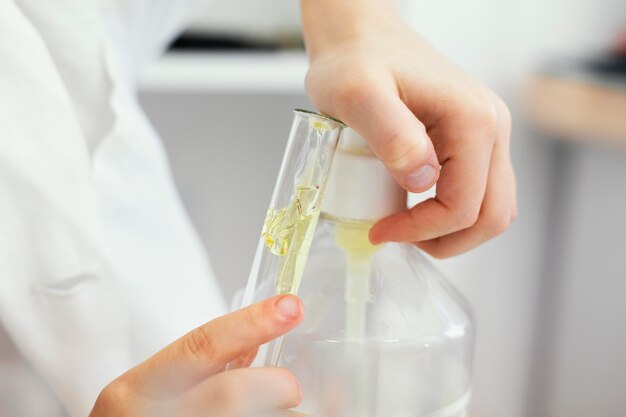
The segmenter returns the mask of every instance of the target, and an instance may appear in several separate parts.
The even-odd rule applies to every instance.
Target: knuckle
[[[124,381],[123,377],[120,377],[110,383],[102,390],[97,399],[95,408],[100,408],[104,410],[128,410],[128,404],[135,404],[135,402],[128,400],[131,394],[131,390],[128,384]]]
[[[423,158],[426,154],[425,146],[420,146],[416,141],[405,138],[402,131],[398,129],[389,133],[387,137],[380,143],[378,151],[379,157],[389,166],[395,169],[402,169],[410,163],[414,163]],[[426,134],[425,130],[422,126],[424,136]]]
[[[215,349],[213,337],[205,327],[198,327],[188,334],[188,337],[185,338],[185,346],[186,350],[192,358],[202,361],[209,359],[214,355]]]
[[[509,226],[511,222],[511,218],[509,214],[505,213],[504,215],[499,215],[490,220],[488,228],[489,230],[489,235],[493,237],[497,236],[501,234],[506,231]]]
[[[497,113],[499,125],[509,130],[512,124],[512,116],[510,110],[507,105],[503,100],[496,96],[494,101],[494,105]]]
[[[258,347],[257,347],[253,349],[240,359],[241,361],[241,367],[247,367],[251,365],[254,361],[258,353]]]
[[[265,328],[263,320],[261,318],[262,315],[266,315],[269,316],[269,312],[270,308],[274,308],[268,304],[264,304],[262,312],[259,312],[255,309],[249,308],[251,309],[246,309],[242,310],[243,315],[243,319],[248,327],[255,329],[263,329]]]
[[[454,222],[458,228],[462,230],[471,227],[477,223],[479,217],[480,209],[478,208],[469,208],[464,210],[459,210],[452,215]]]
[[[366,101],[370,95],[369,89],[363,85],[365,84],[355,79],[348,79],[337,88],[336,96],[339,107],[343,109],[357,105]]]
[[[465,125],[479,137],[487,141],[494,141],[500,125],[499,114],[494,101],[482,95],[476,95],[466,102],[459,104],[463,108],[459,112]]]
[[[361,105],[371,98],[374,92],[372,86],[377,85],[377,80],[370,72],[363,70],[356,70],[353,67],[349,68],[338,68],[334,78],[341,80],[341,82],[335,86],[333,94],[335,98],[337,106],[343,111],[354,110],[354,106]]]
[[[475,118],[478,127],[482,130],[483,134],[486,138],[494,138],[498,130],[499,122],[497,111],[491,102],[485,105],[476,113]]]
[[[275,308],[274,301],[267,300],[255,306],[241,310],[242,315],[241,318],[241,325],[258,335],[269,335],[274,331],[276,326],[279,321]]]
[[[488,218],[487,225],[488,234],[491,238],[499,235],[506,231],[511,224],[515,219],[517,215],[517,208],[518,207],[514,206],[509,209],[504,209],[497,213],[495,213]]]

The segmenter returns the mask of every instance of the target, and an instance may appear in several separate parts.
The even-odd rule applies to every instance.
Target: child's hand
[[[302,0],[303,27],[311,65],[307,77],[307,91],[312,101],[320,111],[340,119],[360,133],[369,143],[394,177],[407,191],[422,192],[437,184],[436,196],[421,203],[411,209],[379,221],[371,230],[370,239],[375,243],[390,241],[412,242],[435,257],[446,257],[463,252],[497,235],[506,229],[516,215],[516,197],[514,173],[509,155],[510,115],[506,106],[493,92],[467,76],[428,45],[401,19],[390,0]]]
[[[91,413],[91,417],[135,417],[206,416],[233,417],[262,411],[295,407],[300,403],[302,395],[298,381],[288,370],[279,368],[247,368],[254,357],[259,346],[287,332],[301,322],[303,315],[303,305],[296,296],[286,295],[273,298],[211,321],[189,333],[165,348],[146,361],[117,378],[102,391]],[[228,363],[230,370],[224,371]]]

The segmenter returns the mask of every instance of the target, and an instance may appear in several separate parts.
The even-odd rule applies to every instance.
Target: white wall
[[[585,301],[585,294],[594,291],[596,283],[584,271],[595,270],[604,277],[603,284],[613,289],[625,289],[626,283],[615,275],[623,263],[616,250],[618,240],[594,241],[595,249],[587,259],[584,248],[590,247],[585,229],[594,229],[594,217],[600,215],[587,194],[574,193],[572,204],[579,210],[564,228],[577,236],[577,240],[565,251],[558,268],[551,268],[547,245],[564,243],[565,235],[550,239],[553,204],[570,196],[558,193],[551,187],[558,172],[551,166],[563,150],[542,142],[525,128],[519,99],[523,84],[536,65],[548,57],[585,54],[607,44],[619,25],[626,23],[626,5],[621,1],[528,0],[523,2],[508,0],[441,0],[409,2],[408,18],[418,31],[454,61],[498,92],[509,104],[514,114],[513,159],[517,169],[519,192],[519,218],[505,235],[466,255],[442,264],[447,273],[472,301],[480,325],[476,357],[476,389],[473,407],[475,415],[512,417],[609,416],[626,415],[626,407],[618,392],[623,391],[626,365],[626,345],[623,340],[626,312],[626,297],[613,293],[608,299],[608,306],[602,306],[601,295]],[[613,156],[613,176],[590,173],[586,178],[589,188],[596,182],[613,184],[614,190],[623,190],[626,177],[618,175],[616,165],[626,165],[626,154]],[[607,156],[585,150],[571,150],[581,155],[571,162],[576,172],[586,163],[601,167]],[[589,309],[597,312],[591,316],[605,324],[594,332],[595,342],[588,341],[577,324],[588,315]],[[609,217],[625,236],[626,225],[612,210]],[[626,194],[618,191],[611,203],[621,206],[626,203]],[[546,321],[543,314],[558,315],[549,325],[537,326]],[[591,382],[586,374],[605,378],[601,384]],[[593,352],[595,348],[606,355],[584,356]],[[619,299],[623,315],[615,314]],[[555,287],[549,280],[558,280],[561,285]],[[547,297],[544,293],[547,286],[553,290]],[[590,301],[587,309],[581,306]]]
[[[623,394],[626,386],[626,260],[624,246],[626,225],[626,151],[601,147],[560,145],[559,164],[561,171],[557,173],[553,191],[557,203],[552,209],[551,222],[548,227],[544,281],[539,296],[541,302],[537,311],[535,337],[536,347],[527,414],[531,416],[626,416],[626,398]]]

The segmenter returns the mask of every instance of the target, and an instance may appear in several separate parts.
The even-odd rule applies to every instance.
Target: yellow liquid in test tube
[[[277,209],[269,208],[262,233],[265,244],[272,253],[280,257],[279,264],[276,275],[276,290],[278,294],[297,293],[307,260],[309,251],[320,213],[318,204],[319,186],[297,186],[293,198],[288,206]]]
[[[322,149],[323,136],[330,128],[325,121],[313,118],[308,121],[313,134],[306,158],[294,190],[292,198],[287,206],[280,208],[270,208],[266,216],[262,233],[265,244],[273,254],[280,257],[278,268],[276,274],[276,290],[278,294],[296,294],[300,284],[319,217],[321,200],[320,187],[325,178],[321,178],[321,172],[319,168],[321,164],[320,158],[324,153]]]
[[[270,207],[267,213],[262,233],[264,243],[271,253],[279,257],[275,278],[276,294],[297,294],[299,288],[320,213],[321,193],[321,185],[325,180],[325,170],[319,169],[323,164],[323,157],[326,152],[323,148],[323,136],[330,128],[326,122],[314,118],[309,120],[309,125],[312,130],[313,136],[309,136],[308,148],[301,171],[296,175],[296,183],[291,200],[287,206],[279,208]],[[271,362],[274,366],[278,366],[284,340],[282,335],[276,343]]]

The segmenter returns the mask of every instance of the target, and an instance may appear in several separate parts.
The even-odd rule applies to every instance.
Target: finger
[[[467,229],[434,239],[416,243],[418,247],[435,257],[441,258],[456,255],[466,251],[502,233],[516,217],[516,190],[514,173],[509,159],[508,144],[508,138],[501,141],[497,142],[493,152],[485,197],[480,211],[479,218],[475,225]]]
[[[468,228],[476,223],[485,193],[490,159],[497,132],[497,121],[496,114],[485,116],[475,116],[467,115],[464,119],[452,120],[438,127],[437,138],[439,155],[442,159],[442,166],[435,197],[425,201],[404,212],[390,216],[379,221],[370,231],[370,238],[373,243],[381,243],[387,241],[417,242],[436,238]]]
[[[216,375],[196,386],[179,401],[179,407],[173,415],[177,415],[190,417],[194,416],[231,417],[237,417],[260,413],[266,411],[295,407],[302,401],[302,394],[299,382],[289,371],[283,368],[245,368],[228,371]]]
[[[233,369],[244,368],[250,366],[254,360],[258,352],[258,348],[256,348],[228,363],[227,369]]]
[[[370,145],[375,154],[379,157],[399,184],[409,191],[418,192],[426,191],[436,182],[439,174],[439,164],[433,146],[424,126],[402,100],[395,84],[391,81],[385,85],[377,79],[375,88],[363,87],[363,82],[354,88],[350,88],[343,94],[344,98],[338,117],[359,133]]]
[[[190,332],[165,348],[137,367],[132,369],[126,377],[136,391],[140,391],[142,395],[152,398],[178,394],[205,379],[223,370],[227,363],[249,352],[259,346],[285,333],[297,325],[303,318],[303,305],[298,297],[291,295],[283,295],[269,299],[216,319]]]

